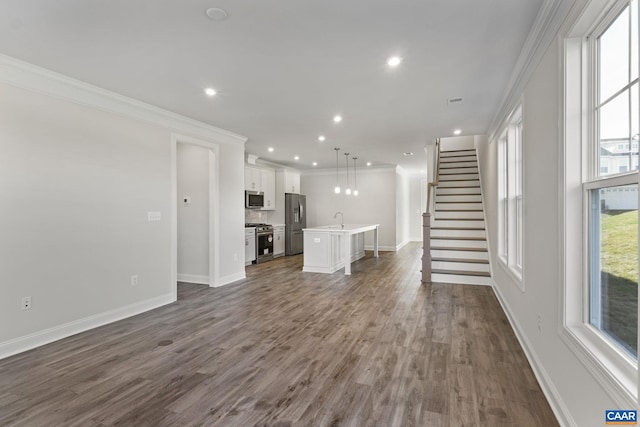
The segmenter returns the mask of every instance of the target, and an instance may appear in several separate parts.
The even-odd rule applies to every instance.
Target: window
[[[616,401],[631,405],[638,404],[638,361],[637,352],[638,330],[638,165],[637,145],[640,128],[638,23],[639,19],[638,0],[614,0],[610,2],[588,2],[566,35],[564,46],[564,135],[562,157],[564,179],[562,236],[564,279],[564,292],[562,296],[563,324],[560,336],[606,389],[614,393]]]
[[[506,128],[498,142],[498,148],[499,174],[498,178],[499,192],[499,204],[498,208],[499,216],[499,258],[521,284],[524,259],[523,246],[523,227],[524,213],[522,157],[523,141],[522,108],[518,107],[510,116]]]
[[[587,214],[589,225],[588,247],[589,273],[589,322],[625,351],[637,359],[638,267],[638,220],[637,173],[615,182],[607,178],[610,172],[600,169],[589,174],[584,185],[586,199],[590,201]],[[611,21],[603,22],[592,37],[594,54],[592,72],[598,92],[593,110],[592,120],[598,129],[597,138],[591,138],[595,143],[587,150],[603,165],[605,161],[603,153],[604,141],[613,139],[630,141],[617,145],[628,151],[632,137],[638,133],[639,127],[638,64],[638,19],[637,0],[624,5]],[[635,156],[630,153],[618,159],[618,174],[628,173]],[[609,188],[615,189],[617,194],[610,194]]]

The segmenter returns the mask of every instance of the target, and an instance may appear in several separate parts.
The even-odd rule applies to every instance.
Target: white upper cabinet
[[[275,171],[268,169],[262,169],[245,165],[245,190],[261,192],[264,194],[264,207],[260,210],[276,210],[276,198]]]
[[[276,205],[275,172],[271,170],[261,170],[261,182],[262,186],[261,190],[264,194],[264,206],[261,210],[276,210]]]
[[[300,194],[300,174],[285,170],[284,173],[285,189],[285,193],[293,193]]]
[[[250,191],[262,191],[262,182],[261,184],[262,176],[262,171],[261,169],[245,166],[245,190]]]

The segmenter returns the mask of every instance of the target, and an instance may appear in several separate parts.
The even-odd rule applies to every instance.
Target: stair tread
[[[446,173],[440,172],[440,175],[448,175],[446,176],[453,175],[468,175],[472,174],[476,175],[480,172],[458,172]],[[447,169],[459,169],[457,168],[444,168]]]
[[[437,192],[436,191],[436,196],[439,197],[458,196],[479,196],[482,194],[478,193],[462,193],[442,194],[437,194]],[[448,188],[455,188],[453,187],[445,187]]]
[[[436,269],[432,269],[432,274],[440,274],[459,275],[472,276],[491,277],[490,273],[486,272],[467,271],[463,270],[448,270]]]
[[[431,240],[454,240],[475,241],[486,241],[486,238],[482,237],[447,237],[431,236]]]
[[[446,189],[463,188],[480,188],[480,186],[478,185],[476,186],[459,186],[441,187],[436,187],[439,189]]]
[[[479,179],[446,179],[444,180],[440,180],[440,182],[452,182],[467,181],[471,182],[475,181],[479,181]]]
[[[440,167],[441,171],[443,169],[460,169],[473,168],[477,168],[477,166],[461,166],[457,167]]]
[[[431,227],[431,230],[451,230],[472,231],[484,231],[485,229],[483,226],[482,228],[476,227]]]
[[[483,203],[480,201],[436,201],[436,204],[455,204],[470,203],[474,203],[478,204],[479,203]]]
[[[437,221],[482,221],[483,223],[483,219],[473,218],[436,218],[435,217],[434,222]]]
[[[488,252],[486,248],[478,248],[458,247],[443,247],[433,246],[429,249],[434,250],[440,250],[459,251],[480,252]]]
[[[451,209],[435,209],[435,212],[483,212],[483,210],[481,209],[471,209],[467,210]]]
[[[474,152],[476,151],[475,148],[473,149],[468,149],[450,150],[441,150],[441,154],[444,153],[462,152],[466,152],[470,151]]]
[[[434,261],[441,262],[446,262],[463,263],[484,264],[489,264],[489,260],[477,259],[472,259],[456,258],[436,257],[432,257],[431,260],[433,263]]]

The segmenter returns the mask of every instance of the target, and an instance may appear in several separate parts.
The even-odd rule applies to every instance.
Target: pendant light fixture
[[[347,182],[345,192],[346,195],[351,195],[351,190],[349,184],[349,157],[348,157],[350,153],[344,153],[345,157],[346,167],[346,174]]]
[[[357,157],[353,157],[354,167],[353,166],[354,174],[353,172],[354,178],[354,187],[353,194],[354,196],[358,196],[357,184],[356,169],[356,163]]]
[[[334,149],[336,153],[336,185],[334,189],[335,194],[340,194],[341,190],[338,180],[339,178],[338,173],[339,175],[339,158],[338,153],[341,149],[338,147],[334,148]]]

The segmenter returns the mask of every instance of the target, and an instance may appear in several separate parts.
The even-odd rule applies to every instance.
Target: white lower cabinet
[[[245,228],[245,265],[249,265],[256,260],[256,230],[254,226],[250,228]]]
[[[274,257],[281,256],[285,254],[285,226],[274,226]]]

